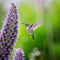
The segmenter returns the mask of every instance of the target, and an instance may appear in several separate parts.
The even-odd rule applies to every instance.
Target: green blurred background
[[[25,60],[60,60],[60,1],[58,0],[12,0],[14,1],[10,0],[0,0],[0,30],[2,29],[4,21],[6,20],[6,15],[9,9],[11,3],[14,2],[17,6],[19,17],[19,22],[22,23],[27,23],[31,25],[31,24],[40,22],[41,20],[43,23],[40,27],[35,30],[34,31],[34,35],[35,39],[33,40],[32,38],[27,32],[25,25],[21,24],[19,24],[19,32],[16,44],[14,47],[15,48],[22,48],[24,50],[25,56],[24,55]],[[14,55],[14,51],[13,51],[11,56],[11,60],[12,60],[13,57],[12,56]],[[35,56],[34,53],[38,54]]]

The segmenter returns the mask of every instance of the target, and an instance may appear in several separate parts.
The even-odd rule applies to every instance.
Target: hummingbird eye
[[[30,25],[26,24],[26,28],[27,27]]]

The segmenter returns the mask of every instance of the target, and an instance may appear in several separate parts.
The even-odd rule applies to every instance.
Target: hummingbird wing
[[[38,27],[42,25],[42,22],[38,22],[40,23],[33,24],[31,28],[31,31],[33,29],[34,30],[38,28]]]

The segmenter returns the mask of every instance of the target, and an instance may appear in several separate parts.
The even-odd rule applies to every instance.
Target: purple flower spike
[[[13,59],[14,60],[24,60],[24,53],[22,49],[20,48],[18,48],[15,53]]]
[[[7,16],[3,29],[0,36],[0,60],[2,59],[5,60],[9,60],[10,54],[11,56],[11,51],[13,50],[13,46],[14,46],[17,38],[18,30],[18,18],[16,6],[15,7],[14,3],[12,3],[11,6],[10,10]]]

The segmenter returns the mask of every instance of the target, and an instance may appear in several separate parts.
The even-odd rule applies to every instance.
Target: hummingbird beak
[[[29,24],[25,23],[20,23],[23,24],[27,27],[29,27]]]
[[[22,23],[20,24],[24,24],[26,23]]]

